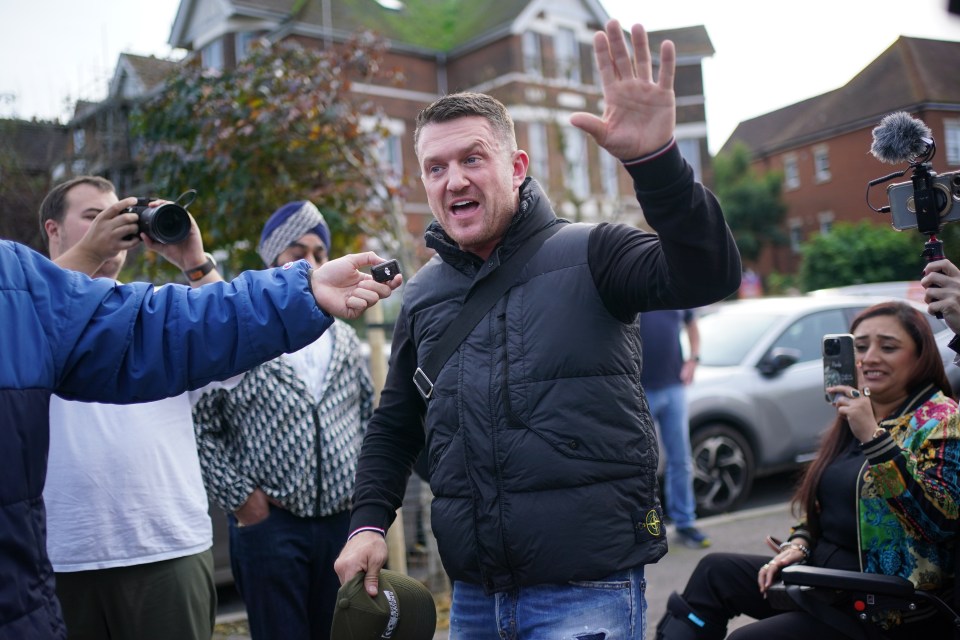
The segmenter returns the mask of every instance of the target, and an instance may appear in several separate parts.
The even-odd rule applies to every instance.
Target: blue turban
[[[262,232],[257,251],[267,266],[273,266],[278,257],[289,245],[308,233],[314,233],[321,239],[329,254],[330,248],[330,231],[323,216],[314,204],[309,201],[299,201],[286,204],[275,211],[266,222]]]

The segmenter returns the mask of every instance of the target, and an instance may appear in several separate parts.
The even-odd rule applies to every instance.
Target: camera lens
[[[839,355],[840,351],[840,344],[838,340],[834,339],[829,339],[824,342],[824,351],[825,355]]]
[[[151,239],[164,244],[177,244],[186,238],[190,230],[190,222],[189,215],[185,209],[177,204],[168,203],[155,207],[147,207],[140,215],[140,227]]]

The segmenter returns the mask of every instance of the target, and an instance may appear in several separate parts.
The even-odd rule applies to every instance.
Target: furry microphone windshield
[[[905,112],[895,112],[884,117],[878,126],[873,129],[873,141],[870,151],[872,155],[882,162],[890,164],[899,164],[905,162],[912,162],[915,158],[926,155],[933,143],[931,130],[924,122],[912,117]]]

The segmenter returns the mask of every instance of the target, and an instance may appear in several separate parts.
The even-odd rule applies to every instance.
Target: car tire
[[[749,495],[755,473],[754,455],[749,444],[742,434],[730,425],[714,422],[697,429],[691,436],[691,445],[693,465],[693,484],[698,516],[703,517],[735,510]]]

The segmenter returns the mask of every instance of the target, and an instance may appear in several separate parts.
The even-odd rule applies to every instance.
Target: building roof
[[[956,82],[956,69],[960,67],[960,42],[935,40],[901,36],[885,51],[845,85],[837,89],[740,123],[720,150],[727,152],[738,142],[745,144],[755,156],[764,156],[876,124],[885,115],[894,111],[916,112],[925,108],[960,108],[960,83]]]
[[[706,29],[703,25],[685,27],[655,31],[651,31],[648,35],[651,49],[655,56],[659,56],[659,46],[665,40],[670,40],[674,42],[678,57],[693,57],[700,58],[713,56],[715,51]]]
[[[400,44],[433,52],[447,52],[499,28],[512,24],[534,0],[448,0],[442,1],[408,0],[396,3],[371,0],[223,0],[227,15],[262,19],[280,25],[287,24],[326,33],[342,39],[359,30],[370,30],[389,40],[395,45]],[[171,32],[170,43],[176,47],[188,48],[186,28],[198,0],[182,0]],[[590,6],[602,9],[596,0],[583,0]],[[387,8],[395,3],[399,8]]]
[[[469,43],[487,33],[508,27],[522,12],[531,0],[451,0],[444,2],[404,2],[399,10],[387,9],[375,0],[342,0],[329,3],[333,29],[340,31],[352,32],[363,29],[371,30],[391,41],[429,50],[448,51]],[[310,2],[299,21],[309,24],[323,26],[322,2]],[[288,0],[266,0],[270,2],[284,2]],[[251,0],[238,0],[245,3]]]
[[[116,104],[139,99],[161,89],[166,78],[181,65],[178,61],[144,56],[128,53],[121,53],[109,86],[108,96],[105,100],[95,102],[78,100],[75,106],[71,125],[114,108]]]
[[[225,11],[224,17],[243,17],[277,25],[276,29],[280,34],[286,29],[310,33],[314,35],[327,34],[336,39],[345,39],[360,30],[369,30],[388,40],[394,48],[412,50],[431,55],[441,53],[455,55],[468,51],[502,35],[506,35],[517,22],[542,9],[548,11],[551,0],[406,0],[399,2],[379,0],[223,0],[217,4]],[[662,40],[670,38],[677,46],[678,55],[700,58],[714,54],[714,49],[703,26],[651,32],[651,45],[656,53]],[[180,48],[191,48],[187,27],[202,0],[182,0],[171,31],[170,45]],[[598,0],[578,0],[588,13],[596,16],[597,22],[587,27],[599,29],[610,17]]]
[[[66,127],[55,122],[29,121],[3,118],[0,122],[0,142],[15,153],[22,168],[32,172],[47,172],[51,166],[63,156],[67,140]]]
[[[132,72],[136,74],[137,78],[143,87],[144,91],[148,92],[163,83],[169,74],[178,68],[180,64],[178,61],[163,59],[152,56],[148,57],[129,53],[121,53],[120,58],[120,64],[127,64]]]

